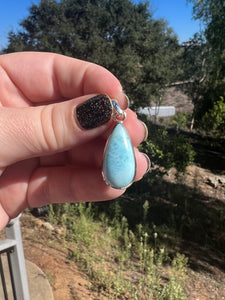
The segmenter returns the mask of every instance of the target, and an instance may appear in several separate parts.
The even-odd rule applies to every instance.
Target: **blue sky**
[[[156,18],[163,18],[167,20],[170,27],[172,27],[177,34],[180,42],[187,41],[195,32],[199,31],[199,22],[192,20],[192,8],[191,4],[186,5],[186,0],[151,0],[151,6],[154,12],[153,17]],[[39,0],[0,0],[0,49],[4,48],[7,44],[7,36],[9,31],[12,30],[16,31],[21,20],[29,14],[28,9],[32,3],[38,4]],[[133,0],[134,4],[138,2],[138,0]]]
[[[200,25],[199,21],[193,20],[192,13],[192,4],[188,3],[188,5],[186,0],[152,0],[151,3],[154,18],[163,18],[167,20],[169,24],[168,25],[173,28],[175,32],[178,36],[180,42],[188,41],[192,37],[194,33],[198,32],[200,29]]]

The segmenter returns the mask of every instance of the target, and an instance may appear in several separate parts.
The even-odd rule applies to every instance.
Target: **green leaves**
[[[195,125],[203,129],[207,130],[207,133],[218,133],[220,132],[223,137],[223,132],[219,128],[223,121],[216,118],[213,112],[217,112],[219,117],[224,118],[224,116],[219,109],[218,104],[220,101],[221,97],[225,98],[225,87],[224,83],[225,73],[225,17],[225,5],[223,0],[204,0],[200,1],[194,0],[187,0],[193,3],[193,14],[195,18],[200,20],[204,26],[202,32],[195,36],[190,46],[185,49],[184,54],[184,60],[187,72],[185,72],[187,76],[189,71],[188,79],[193,82],[187,87],[186,92],[193,100],[195,107],[194,109]]]
[[[136,5],[129,0],[41,0],[38,5],[33,4],[29,10],[29,16],[21,22],[21,29],[18,33],[11,32],[9,36],[9,45],[5,52],[10,52],[26,50],[45,51],[55,52],[94,62],[107,68],[119,78],[132,103],[133,108],[148,106],[153,99],[158,102],[164,91],[166,85],[175,80],[179,69],[180,48],[176,36],[163,19],[155,20],[152,16],[148,2],[141,2]],[[164,129],[157,131],[147,145],[150,155],[156,163],[168,168],[173,165],[178,165],[178,158],[182,158],[180,152],[182,142],[173,155],[175,141],[171,140]],[[183,170],[181,162],[178,170]],[[184,155],[190,150],[184,149]]]
[[[179,134],[169,134],[165,127],[158,127],[150,122],[146,122],[148,126],[149,131],[151,134],[151,139],[147,140],[145,144],[142,146],[141,151],[147,153],[155,165],[163,166],[165,171],[171,168],[171,167],[175,167],[178,172],[185,172],[187,166],[193,163],[194,159],[195,153],[191,145],[187,139],[183,135]]]
[[[207,111],[203,117],[202,122],[202,127],[207,131],[213,132],[216,136],[220,137],[224,137],[225,135],[225,102],[223,97],[219,97],[221,98],[216,102],[214,103],[213,108],[211,108],[208,112]]]
[[[173,32],[167,27],[167,23],[163,20],[154,20],[150,11],[148,2],[141,2],[136,5],[129,0],[63,0],[59,1],[53,0],[41,0],[39,4],[34,4],[29,8],[30,15],[21,22],[21,29],[18,33],[12,32],[9,35],[9,45],[5,52],[11,52],[27,50],[44,51],[50,51],[94,62],[105,67],[115,74],[120,80],[123,85],[124,89],[132,101],[133,107],[148,106],[151,100],[162,94],[165,85],[169,83],[176,69],[176,62],[178,46],[177,38]]]

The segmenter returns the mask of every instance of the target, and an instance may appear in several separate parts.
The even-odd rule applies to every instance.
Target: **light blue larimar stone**
[[[114,128],[106,147],[105,152],[103,164],[103,173],[104,179],[108,185],[112,186],[113,188],[120,189],[127,187],[132,183],[135,177],[136,173],[136,162],[132,143],[129,136],[127,131],[124,126],[119,122]]]

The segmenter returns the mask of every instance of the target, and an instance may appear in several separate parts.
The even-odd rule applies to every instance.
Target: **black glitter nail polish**
[[[92,98],[91,98],[77,106],[76,111],[77,120],[78,120],[82,128],[87,129],[92,129],[100,126],[106,123],[111,119],[112,113],[112,104],[110,98],[106,95],[98,95]]]

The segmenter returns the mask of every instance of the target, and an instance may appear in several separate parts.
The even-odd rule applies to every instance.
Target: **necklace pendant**
[[[105,149],[103,164],[103,176],[106,183],[112,187],[116,189],[121,189],[129,187],[133,182],[135,178],[136,172],[136,161],[133,146],[129,135],[126,129],[122,123],[117,123],[112,132],[111,136],[110,136]]]

